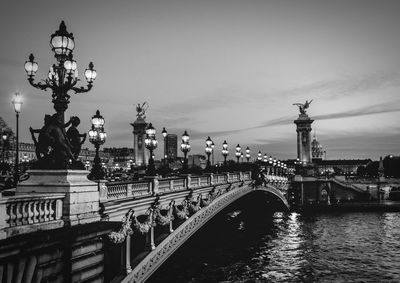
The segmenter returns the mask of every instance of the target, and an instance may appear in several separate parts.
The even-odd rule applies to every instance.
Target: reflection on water
[[[153,282],[166,282],[164,278],[170,278],[171,282],[219,282],[223,281],[238,282],[400,282],[400,213],[361,213],[323,214],[315,216],[303,216],[297,213],[278,213],[262,218],[241,214],[234,217],[221,217],[203,229],[178,251],[149,281]]]

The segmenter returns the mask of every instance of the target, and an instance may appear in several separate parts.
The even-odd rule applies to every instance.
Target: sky
[[[61,20],[65,21],[68,31],[73,33],[75,38],[74,57],[77,61],[82,86],[86,85],[83,73],[89,62],[93,62],[98,75],[91,91],[85,94],[71,94],[70,104],[65,116],[80,116],[81,122],[78,128],[82,133],[90,129],[90,120],[98,108],[104,117],[107,136],[105,147],[133,147],[132,123],[136,118],[135,106],[146,101],[150,107],[146,110],[147,122],[152,122],[158,132],[159,147],[156,151],[156,157],[161,157],[163,145],[161,131],[163,127],[180,137],[186,129],[189,134],[193,153],[203,154],[206,137],[210,136],[216,144],[215,160],[222,160],[220,152],[224,139],[229,143],[230,158],[234,159],[235,146],[249,147],[253,156],[260,150],[279,159],[296,158],[296,128],[293,122],[298,116],[298,108],[292,104],[314,99],[307,112],[314,121],[312,126],[329,159],[366,158],[377,159],[388,154],[400,155],[400,1],[396,0],[299,0],[261,1],[211,0],[193,1],[189,0],[93,1],[4,1],[0,5],[0,116],[15,129],[15,114],[11,103],[14,92],[20,91],[24,101],[20,118],[20,141],[31,142],[28,127],[41,128],[45,114],[54,114],[50,93],[30,87],[23,66],[31,52],[40,66],[35,80],[43,80],[55,59],[49,45],[50,35],[57,30]],[[94,147],[86,141],[85,147]]]

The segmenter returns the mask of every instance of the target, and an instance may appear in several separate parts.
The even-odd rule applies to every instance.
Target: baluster
[[[45,202],[42,200],[39,201],[39,207],[38,205],[39,211],[39,222],[44,222],[45,210],[44,208]]]
[[[27,208],[28,210],[28,224],[32,224],[34,222],[33,217],[34,219],[34,206],[33,208],[34,202],[30,201],[29,200]]]
[[[55,200],[53,199],[51,200],[49,200],[49,221],[55,220]]]
[[[8,218],[8,222],[10,227],[15,226],[15,217],[16,219],[15,212],[15,203],[10,203],[7,208],[8,212],[7,210]]]
[[[37,201],[34,201],[33,208],[34,215],[33,217],[33,221],[34,223],[38,223],[39,221],[39,208],[40,204],[39,201],[35,200]]]
[[[19,226],[17,225],[22,225],[22,202],[17,202],[16,205],[16,225]]]
[[[28,217],[29,205],[29,201],[26,201],[21,204],[22,208],[21,206],[22,212],[22,223],[23,225],[28,224],[28,219],[29,215]]]

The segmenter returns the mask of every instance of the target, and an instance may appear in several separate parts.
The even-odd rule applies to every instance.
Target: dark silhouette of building
[[[167,134],[166,139],[166,152],[168,160],[176,160],[177,156],[178,143],[178,139],[176,134]]]

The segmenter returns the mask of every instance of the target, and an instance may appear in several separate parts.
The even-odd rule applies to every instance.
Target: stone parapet
[[[66,225],[75,225],[88,223],[100,220],[99,211],[99,202],[100,198],[99,194],[98,183],[87,179],[88,171],[82,170],[29,170],[29,179],[18,184],[16,191],[16,195],[28,194],[30,195],[47,193],[45,194],[57,194],[61,193],[66,194],[63,203],[63,219]]]

